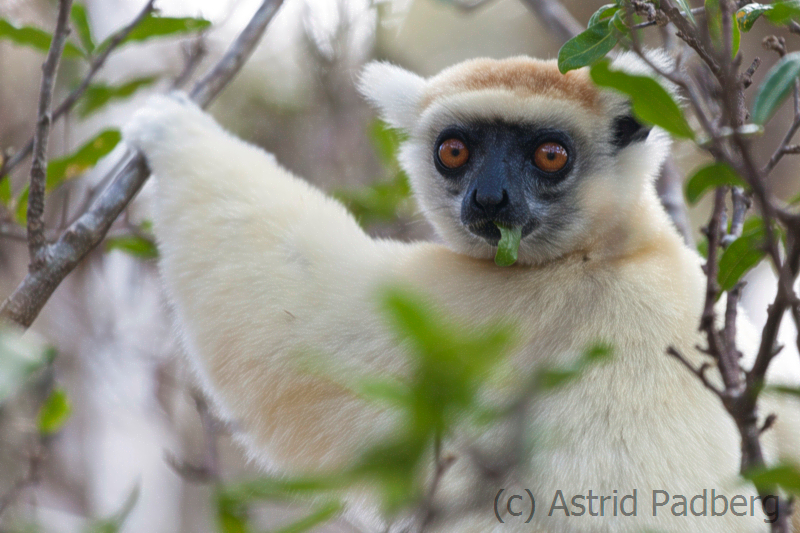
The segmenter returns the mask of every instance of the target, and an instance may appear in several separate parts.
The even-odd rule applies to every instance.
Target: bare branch
[[[667,348],[666,353],[679,361],[694,374],[700,379],[704,386],[721,398],[724,393],[711,383],[706,376],[706,374],[711,365],[708,363],[703,364],[699,369],[694,367],[679,351],[672,346]]]
[[[184,86],[193,75],[207,53],[207,49],[205,41],[205,34],[201,32],[189,45],[184,47],[185,64],[183,69],[173,82],[172,89],[176,90]]]
[[[633,30],[645,28],[661,24],[660,23],[657,13],[654,18],[650,20],[631,26],[632,31]],[[691,13],[696,16],[705,15],[705,7],[699,7],[691,9]]]
[[[782,159],[784,155],[800,153],[800,149],[795,145],[789,145],[794,136],[800,128],[800,79],[795,84],[794,92],[795,96],[795,112],[793,121],[783,139],[781,143],[765,166],[762,171],[764,175],[768,175]]]
[[[102,51],[91,63],[88,72],[80,83],[57,107],[52,114],[52,123],[56,122],[70,111],[85,91],[97,73],[105,63],[108,57],[144,18],[153,11],[154,0],[150,0],[132,22],[115,33],[110,39],[108,44]],[[33,138],[31,138],[22,149],[18,150],[12,157],[8,158],[0,167],[0,181],[22,162],[33,150]]]
[[[240,70],[245,61],[249,58],[271,20],[282,4],[284,0],[265,0],[254,16],[225,55],[209,73],[195,84],[190,94],[191,98],[203,108],[207,107]]]
[[[43,251],[45,243],[43,218],[46,182],[47,150],[51,121],[51,102],[59,63],[70,31],[69,20],[73,0],[60,0],[57,22],[50,48],[42,68],[43,72],[40,91],[36,128],[33,140],[33,160],[31,166],[29,196],[27,211],[27,228],[31,271],[39,270],[45,259]]]
[[[108,187],[88,210],[75,221],[47,251],[48,259],[41,269],[29,273],[15,291],[0,307],[0,318],[14,321],[24,327],[29,327],[59,284],[92,249],[102,240],[116,218],[124,209],[140,189],[149,176],[149,170],[142,154],[128,152],[125,158],[130,158]],[[194,99],[202,106],[207,106],[234,76],[252,52],[283,0],[264,0],[254,16],[213,70],[196,84],[192,92]]]

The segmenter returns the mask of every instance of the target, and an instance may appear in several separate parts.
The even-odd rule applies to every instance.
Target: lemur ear
[[[613,131],[612,144],[619,149],[623,148],[633,143],[646,140],[652,128],[644,125],[631,115],[624,115],[616,117],[613,123]]]
[[[418,106],[425,83],[424,78],[406,70],[386,62],[371,62],[364,69],[360,78],[358,86],[360,91],[381,114],[382,119],[393,127],[408,130],[412,128],[418,115]]]

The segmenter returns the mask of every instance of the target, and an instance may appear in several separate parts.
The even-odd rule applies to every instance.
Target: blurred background
[[[25,388],[12,383],[0,406],[0,531],[114,531],[181,532],[220,531],[213,502],[214,482],[251,477],[255,469],[229,437],[234,430],[213,420],[182,359],[159,281],[148,226],[153,192],[147,184],[103,243],[64,281],[36,321],[27,341],[52,347],[55,357],[33,376]],[[273,152],[284,166],[345,201],[372,235],[408,240],[437,238],[414,206],[394,157],[398,135],[383,128],[354,89],[361,65],[375,58],[388,60],[427,76],[458,61],[479,56],[500,57],[522,54],[553,59],[562,43],[522,0],[491,0],[473,9],[452,0],[287,0],[257,50],[210,110],[232,132]],[[212,24],[202,31],[132,43],[113,54],[95,80],[111,88],[128,84],[130,90],[93,109],[79,107],[53,126],[49,151],[51,159],[72,153],[103,130],[120,128],[149,94],[192,81],[214,63],[254,13],[258,0],[157,0],[162,16],[205,18]],[[0,148],[7,159],[33,132],[44,53],[0,39]],[[5,298],[26,274],[28,247],[14,228],[30,165],[27,160],[9,175],[10,190],[0,209],[0,297]],[[48,193],[47,227],[61,228],[83,210],[103,184],[101,180],[115,159],[113,152],[89,171],[75,173]],[[136,17],[145,0],[84,0],[93,39],[98,43]],[[57,4],[49,0],[0,0],[0,19],[53,31]],[[755,323],[760,324],[775,288],[768,265],[751,272],[743,303]],[[758,55],[765,61],[755,76],[755,86],[778,57],[760,47],[771,26],[759,23],[741,40],[744,66]],[[786,156],[770,177],[777,195],[788,198],[798,190],[798,161]],[[85,65],[72,58],[63,60],[53,101],[60,102],[85,76]],[[255,523],[263,530],[279,527],[301,511],[286,503],[258,507]],[[758,159],[766,161],[790,124],[791,113],[779,113],[757,145]],[[683,176],[705,161],[704,155],[687,143],[674,146],[675,160]],[[582,25],[605,0],[564,0],[564,4]],[[40,409],[55,389],[62,396],[54,406],[57,430],[42,433]],[[696,239],[709,210],[703,203],[689,212]],[[326,531],[358,531],[343,519],[324,527]],[[659,47],[664,34],[655,28],[647,36]],[[787,321],[782,335],[789,339],[793,330]]]

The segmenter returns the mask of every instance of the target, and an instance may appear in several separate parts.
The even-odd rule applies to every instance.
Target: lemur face
[[[453,124],[441,131],[433,145],[432,162],[442,181],[448,195],[456,201],[459,221],[466,231],[493,246],[497,245],[501,235],[495,223],[521,228],[524,240],[540,227],[545,226],[556,205],[564,201],[570,190],[569,177],[577,157],[575,145],[569,132],[554,128],[541,128],[534,124],[507,123],[499,121],[477,121],[461,125]]]
[[[586,68],[561,75],[555,62],[519,57],[502,60],[476,59],[453,66],[428,80],[388,64],[372,64],[362,77],[362,90],[381,110],[386,121],[410,134],[401,149],[400,159],[423,212],[445,242],[456,251],[478,258],[493,259],[501,234],[495,223],[522,228],[519,264],[541,264],[582,248],[601,232],[613,231],[614,221],[635,205],[648,176],[654,176],[667,149],[664,137],[648,140],[648,131],[631,116],[630,105],[621,95],[596,88]]]

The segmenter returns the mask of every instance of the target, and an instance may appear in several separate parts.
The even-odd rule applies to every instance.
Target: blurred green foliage
[[[302,532],[310,524],[315,525],[336,515],[342,504],[335,499],[336,491],[350,487],[374,487],[389,514],[420,502],[426,493],[425,474],[436,459],[432,454],[440,441],[452,436],[457,424],[480,428],[509,416],[511,410],[487,404],[484,395],[488,386],[509,373],[504,359],[520,341],[515,326],[506,321],[493,321],[481,325],[467,324],[447,316],[428,299],[405,288],[392,287],[381,295],[381,308],[399,343],[408,349],[409,372],[404,379],[372,376],[347,380],[343,384],[367,400],[380,404],[395,415],[397,429],[388,438],[366,448],[353,464],[334,474],[280,479],[264,478],[220,487],[216,495],[219,529],[225,533],[249,532],[248,508],[251,504],[264,500],[309,499],[314,510],[308,517],[282,531]],[[523,394],[527,397],[569,385],[594,365],[608,360],[612,355],[611,345],[599,343],[589,347],[571,366],[564,368],[542,368],[529,378],[530,387]]]
[[[46,190],[50,192],[64,182],[81,176],[88,170],[94,167],[99,160],[110,153],[122,139],[119,131],[115,129],[107,129],[97,134],[69,155],[51,160],[47,165]],[[24,225],[27,219],[27,213],[29,186],[25,186],[16,200],[16,217],[19,224]]]
[[[154,259],[158,257],[158,250],[152,237],[141,235],[127,235],[125,236],[106,238],[106,251],[119,250],[133,256],[146,260]]]
[[[0,324],[0,405],[23,386],[34,373],[51,363],[55,356],[55,350],[33,340],[29,337],[24,337],[22,332],[10,327]]]
[[[80,101],[78,108],[78,115],[83,118],[101,109],[106,105],[111,102],[125,99],[131,96],[140,89],[151,85],[158,81],[158,77],[154,76],[149,76],[131,80],[120,85],[108,85],[104,83],[100,83],[90,84]]]
[[[42,52],[47,53],[50,47],[52,40],[52,35],[41,29],[29,26],[17,26],[4,19],[0,19],[0,40],[7,40],[17,45],[27,47]],[[69,58],[83,57],[84,53],[76,46],[70,42],[66,42],[62,57]]]
[[[49,435],[59,432],[71,415],[71,405],[64,389],[58,387],[53,389],[41,408],[37,418],[37,424],[40,434],[45,435]]]
[[[353,214],[362,226],[369,226],[377,222],[391,222],[401,215],[412,212],[411,195],[411,188],[407,177],[400,167],[396,156],[404,136],[398,131],[391,128],[381,121],[377,120],[369,125],[368,134],[379,159],[386,169],[386,178],[364,187],[356,189],[339,189],[332,194],[343,203]]]

